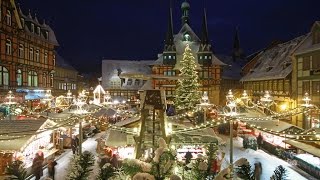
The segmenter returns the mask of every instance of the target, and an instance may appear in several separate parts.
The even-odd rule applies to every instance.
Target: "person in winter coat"
[[[260,180],[262,172],[262,167],[261,162],[257,162],[253,165],[255,166],[254,171],[254,176],[256,180]]]
[[[48,162],[48,167],[47,165],[48,169],[48,173],[52,180],[54,180],[55,172],[55,167],[57,164],[57,162],[53,159],[49,159]]]
[[[76,154],[77,152],[77,151],[79,144],[79,139],[75,136],[73,136],[71,142],[71,146],[73,154]]]
[[[43,156],[40,155],[42,154],[36,153],[34,160],[33,158],[32,168],[32,172],[35,177],[35,180],[40,180],[40,178],[41,178],[43,174],[43,170],[42,167],[44,159]]]

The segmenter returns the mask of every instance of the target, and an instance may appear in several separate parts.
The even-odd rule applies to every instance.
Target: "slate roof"
[[[38,20],[36,16],[33,18],[30,13],[26,16],[22,11],[20,7],[19,6],[18,11],[19,15],[25,19],[25,22],[33,22],[31,23],[35,24],[35,30],[34,28],[35,33],[32,33],[28,26],[24,24],[24,29],[29,35],[39,37],[38,33],[37,35],[36,32],[36,28],[37,26],[41,28],[41,30],[45,30],[48,31],[48,35],[49,35],[48,39],[46,39],[43,32],[40,35],[40,37],[44,40],[48,41],[56,46],[59,46],[59,44],[56,37],[54,32],[51,27],[44,22],[41,24]]]
[[[46,121],[47,120],[1,120],[0,123],[0,141],[4,139],[4,141],[0,143],[0,151],[21,151],[25,145],[26,145],[28,140],[35,134]],[[9,141],[6,140],[9,139],[13,139]],[[18,137],[23,137],[21,138],[16,138]]]
[[[246,75],[242,78],[241,79],[242,82],[247,81],[259,81],[263,80],[282,79],[286,78],[292,71],[292,61],[291,56],[300,43],[306,38],[306,35],[303,35],[287,42],[280,44],[277,45],[272,48],[268,49],[262,53],[257,61],[257,62],[253,69]]]

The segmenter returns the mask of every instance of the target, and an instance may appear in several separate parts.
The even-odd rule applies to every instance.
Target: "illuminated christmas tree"
[[[178,80],[178,82],[176,91],[175,104],[176,108],[179,110],[192,110],[196,108],[196,103],[197,105],[200,101],[199,85],[199,80],[198,73],[196,70],[197,65],[196,64],[195,59],[190,48],[188,44],[187,43],[183,57],[183,58],[180,63],[180,67],[181,67],[179,76],[182,78]]]

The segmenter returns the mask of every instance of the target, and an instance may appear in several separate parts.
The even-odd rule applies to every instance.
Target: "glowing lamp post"
[[[305,103],[300,106],[304,107],[304,114],[306,110],[306,109],[310,108],[314,105],[310,104],[311,100],[311,99],[308,93],[305,93],[303,98],[302,101],[305,101],[303,102]],[[312,124],[311,126],[311,121],[309,116],[307,112],[308,119],[307,117],[308,121],[306,122],[305,120],[304,125],[305,126],[309,126],[309,127],[305,127],[303,128],[308,128],[310,127],[311,128]]]
[[[11,120],[11,105],[15,104],[17,103],[13,101],[15,97],[14,96],[12,92],[13,91],[9,91],[6,97],[7,100],[4,104],[8,105],[9,109],[9,113],[8,111],[9,116],[9,120]]]
[[[87,104],[86,99],[87,101],[87,97],[84,90],[79,94],[78,98],[74,100],[74,104],[77,108],[76,109],[73,113],[78,115],[79,116],[79,153],[81,156],[82,152],[82,144],[83,140],[82,125],[82,115],[88,114],[89,113],[86,109]]]
[[[68,101],[68,105],[70,105],[72,101],[73,96],[72,98],[72,92],[69,90],[68,90],[66,98]]]
[[[47,116],[48,116],[50,103],[52,99],[52,97],[51,90],[47,90],[45,96],[45,98],[43,99],[47,106]]]
[[[229,120],[230,126],[230,170],[232,177],[233,175],[233,119],[237,114],[237,107],[235,99],[233,94],[231,90],[229,90],[227,95],[226,96],[226,101],[227,99],[226,105],[227,109],[224,110],[225,115],[230,117],[230,122]]]
[[[206,122],[206,113],[207,107],[211,105],[210,103],[209,105],[209,100],[207,92],[205,91],[203,94],[202,99],[201,97],[201,102],[200,104],[196,104],[204,111],[203,114],[203,121]]]

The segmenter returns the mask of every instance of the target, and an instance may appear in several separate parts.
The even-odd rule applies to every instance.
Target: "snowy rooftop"
[[[307,37],[303,42],[299,48],[297,48],[296,53],[295,51],[294,55],[299,55],[310,52],[318,50],[320,50],[320,43],[316,44],[313,44],[312,41],[312,35],[310,32]]]
[[[242,81],[254,81],[265,80],[278,79],[282,79],[288,76],[292,71],[292,62],[291,57],[290,57],[297,46],[304,40],[306,36],[305,35],[296,38],[287,42],[274,46],[274,47],[267,50],[260,55],[255,66],[254,67],[251,71],[251,72],[244,76],[241,80]]]

